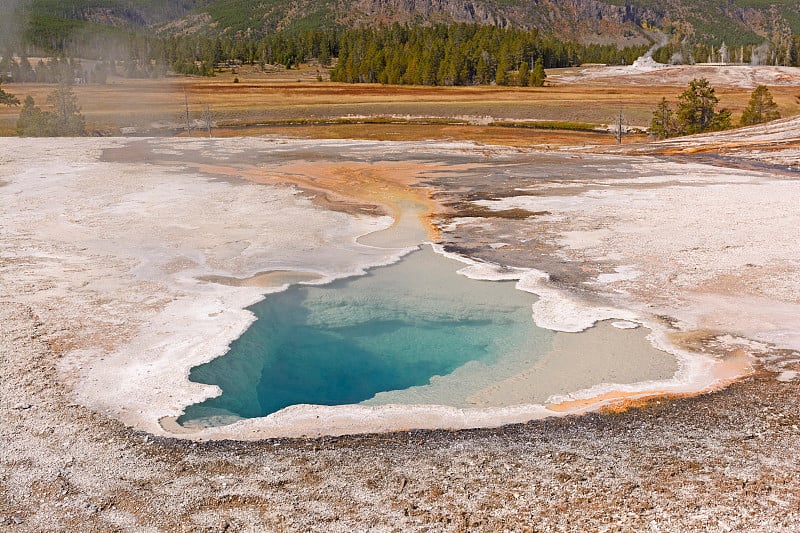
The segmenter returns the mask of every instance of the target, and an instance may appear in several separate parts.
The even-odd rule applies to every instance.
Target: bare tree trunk
[[[209,105],[205,103],[202,113],[202,120],[206,127],[209,138],[212,138],[212,130],[213,116]]]
[[[185,121],[187,136],[191,137],[191,128],[189,110],[188,97],[188,93],[185,87],[184,89],[185,105]]]

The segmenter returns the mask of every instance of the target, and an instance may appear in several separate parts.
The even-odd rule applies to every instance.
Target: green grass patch
[[[596,132],[600,125],[585,122],[565,121],[528,121],[524,122],[514,121],[498,121],[489,123],[489,126],[513,128],[539,129],[546,130],[559,130],[589,132]]]
[[[408,119],[393,117],[385,117],[377,116],[374,117],[307,118],[270,119],[240,120],[226,120],[217,122],[217,127],[230,128],[264,127],[279,126],[303,126],[326,125],[355,125],[359,124],[380,125],[386,124],[405,125],[440,125],[451,126],[470,125],[466,121],[454,119],[438,118],[414,118]]]

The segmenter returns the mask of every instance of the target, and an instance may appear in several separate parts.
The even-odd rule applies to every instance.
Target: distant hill
[[[161,35],[196,34],[207,36],[249,36],[257,38],[279,31],[294,33],[309,29],[404,24],[463,23],[532,29],[553,33],[560,38],[587,43],[637,45],[650,41],[646,28],[660,29],[671,35],[673,43],[701,43],[718,46],[724,41],[731,47],[767,41],[777,43],[791,35],[800,33],[800,3],[795,0],[394,0],[30,0],[1,0],[3,39],[24,37],[29,44],[58,47],[58,40],[78,32],[147,32]],[[6,17],[14,12],[19,18]]]
[[[339,25],[351,27],[398,23],[414,23],[461,22],[551,31],[561,38],[593,43],[640,44],[647,39],[640,30],[645,25],[669,31],[677,38],[717,45],[724,41],[733,46],[777,40],[786,35],[800,33],[800,2],[794,0],[460,0],[214,0],[196,8],[194,15],[182,19],[192,27],[213,33],[232,34],[238,32],[263,33],[278,30],[300,30],[317,27]],[[198,16],[207,22],[198,26]]]
[[[383,0],[296,0],[289,2],[281,0],[216,0],[200,11],[208,14],[208,27],[223,34],[242,32],[260,33],[278,30],[302,30],[315,27],[340,25],[350,27],[403,24],[466,23],[539,30],[558,34],[560,38],[586,42],[622,44],[642,44],[648,40],[641,30],[640,22],[647,14],[648,10],[614,5],[596,0]]]
[[[50,50],[67,48],[72,41],[86,39],[93,35],[102,38],[110,35],[123,36],[133,33],[152,32],[171,21],[180,20],[208,5],[208,1],[196,0],[65,0],[0,0],[0,47],[18,49],[23,46]]]

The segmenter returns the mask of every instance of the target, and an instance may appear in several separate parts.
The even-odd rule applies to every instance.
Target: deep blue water
[[[515,290],[512,282],[473,281],[454,272],[463,264],[441,257],[425,246],[396,264],[371,270],[367,275],[339,281],[322,287],[294,286],[284,292],[270,295],[251,309],[259,318],[231,347],[227,354],[190,371],[191,381],[220,385],[223,395],[189,407],[178,422],[197,421],[218,415],[250,418],[264,416],[294,404],[338,405],[358,403],[372,398],[378,393],[427,386],[433,376],[448,376],[467,364],[472,373],[466,373],[467,381],[481,382],[488,375],[508,376],[521,365],[531,365],[550,343],[551,333],[534,327],[530,314],[534,296]],[[454,391],[432,399],[434,403],[457,403],[469,390],[470,384],[456,381],[448,387]]]

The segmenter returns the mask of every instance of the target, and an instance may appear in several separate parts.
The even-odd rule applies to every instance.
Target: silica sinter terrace
[[[455,273],[463,264],[435,253],[428,245],[395,264],[370,270],[366,275],[338,281],[324,286],[294,286],[283,292],[272,294],[250,309],[259,317],[231,347],[227,354],[192,370],[190,380],[220,386],[223,395],[189,407],[178,421],[187,426],[221,425],[242,418],[262,417],[294,404],[338,405],[362,403],[373,405],[392,403],[470,406],[472,395],[527,368],[551,348],[554,332],[535,327],[530,313],[535,296],[515,289],[513,282],[475,281]]]

